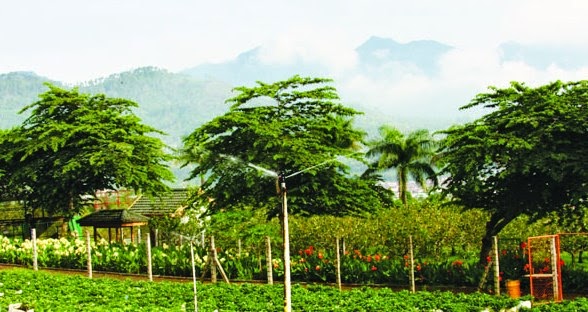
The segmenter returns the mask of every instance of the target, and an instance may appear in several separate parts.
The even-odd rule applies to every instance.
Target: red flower
[[[525,249],[527,246],[526,242],[521,242],[520,247],[521,249]]]
[[[416,266],[416,270],[419,271],[421,271],[421,265],[420,264]]]
[[[378,254],[377,253],[374,257],[374,259],[377,263],[378,262],[381,260],[381,256]]]
[[[489,263],[493,260],[492,259],[491,256],[487,256],[486,260],[488,264]]]
[[[505,249],[504,248],[501,252],[503,256],[506,256],[507,254],[507,250]]]
[[[371,269],[371,271],[377,271],[377,267],[376,266],[372,266]]]
[[[319,259],[323,259],[324,255],[323,257],[323,254],[319,252],[318,255],[318,257]]]
[[[315,268],[316,271],[320,271],[321,268],[318,264]]]
[[[370,255],[368,255],[366,259],[367,262],[371,262],[372,260],[372,256]]]
[[[456,260],[453,262],[453,266],[460,267],[463,265],[463,261],[459,260]]]

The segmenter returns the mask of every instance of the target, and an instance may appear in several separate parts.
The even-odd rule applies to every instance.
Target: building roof
[[[157,198],[151,198],[144,196],[140,197],[130,206],[129,211],[150,217],[169,215],[175,212],[179,209],[187,207],[188,193],[188,189],[173,189],[172,191]]]
[[[76,222],[82,226],[89,226],[105,228],[113,228],[143,225],[147,224],[149,218],[140,214],[132,212],[127,209],[110,209],[106,210],[99,210],[83,217]]]

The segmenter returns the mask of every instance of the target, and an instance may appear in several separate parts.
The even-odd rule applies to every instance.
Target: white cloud
[[[285,33],[272,40],[266,42],[261,46],[260,55],[260,60],[266,64],[291,65],[301,62],[315,64],[319,64],[326,67],[334,73],[339,73],[352,68],[357,65],[357,55],[353,47],[341,36],[337,34],[337,30],[315,30],[307,28],[296,28]]]
[[[488,91],[488,86],[495,86],[501,88],[508,87],[511,81],[519,81],[534,87],[557,80],[574,81],[588,78],[588,67],[571,70],[566,70],[553,65],[545,69],[537,69],[523,62],[502,62],[500,53],[498,49],[466,48],[455,48],[440,59],[440,71],[437,76],[429,77],[411,70],[407,67],[397,66],[394,76],[372,78],[357,72],[353,75],[338,78],[341,82],[340,90],[347,101],[366,104],[372,107],[377,107],[379,113],[395,117],[413,118],[417,116],[431,119],[452,116],[457,120],[469,119],[479,116],[480,110],[459,111],[459,107],[465,105],[474,98],[476,94]]]

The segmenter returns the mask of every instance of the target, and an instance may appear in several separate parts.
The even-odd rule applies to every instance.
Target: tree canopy
[[[417,130],[405,135],[395,128],[390,126],[385,125],[380,128],[380,138],[370,143],[367,157],[372,156],[376,158],[368,170],[377,172],[395,169],[399,186],[398,195],[404,205],[407,205],[407,188],[409,175],[425,189],[427,180],[431,180],[436,187],[437,179],[434,167],[434,158],[436,151],[437,143],[427,129],[423,129]]]
[[[150,195],[169,190],[165,183],[174,179],[166,163],[171,157],[165,150],[165,146],[160,139],[149,135],[150,133],[160,135],[160,131],[141,123],[139,118],[132,113],[132,108],[137,107],[136,103],[125,99],[109,98],[101,94],[96,95],[80,94],[77,89],[66,90],[47,83],[49,91],[39,95],[39,101],[24,107],[21,112],[30,111],[30,116],[19,126],[1,133],[0,138],[1,155],[0,160],[11,187],[20,191],[19,197],[33,207],[42,208],[51,213],[56,212],[71,215],[79,211],[84,201],[84,195],[94,196],[96,190],[105,189],[129,188]]]
[[[335,88],[329,85],[332,80],[321,78],[306,78],[295,76],[287,80],[269,84],[258,81],[256,87],[235,87],[236,96],[227,100],[231,106],[228,112],[201,126],[184,139],[183,157],[186,164],[196,164],[190,178],[207,175],[202,187],[208,197],[214,199],[210,206],[212,212],[242,204],[269,208],[269,216],[279,215],[279,201],[276,197],[275,173],[282,173],[287,176],[302,170],[306,172],[288,178],[289,208],[293,213],[339,215],[364,211],[382,206],[382,198],[388,195],[385,191],[375,190],[374,181],[364,180],[349,175],[349,167],[341,161],[344,157],[361,159],[354,151],[355,145],[363,139],[364,133],[353,128],[352,120],[359,112],[340,104]]]
[[[543,216],[552,211],[562,211],[564,206],[584,201],[588,192],[588,168],[586,160],[588,153],[588,81],[564,83],[557,81],[537,88],[532,88],[514,81],[508,88],[501,89],[490,86],[490,92],[477,95],[464,109],[479,106],[492,110],[476,121],[447,130],[443,146],[444,173],[450,177],[444,182],[445,191],[457,202],[469,208],[481,208],[491,212],[491,218],[486,227],[486,234],[482,242],[481,259],[485,258],[490,249],[492,236],[497,235],[511,220],[524,213],[535,219]]]

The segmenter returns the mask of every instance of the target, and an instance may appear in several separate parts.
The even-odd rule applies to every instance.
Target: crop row
[[[105,278],[89,279],[84,277],[21,269],[0,270],[0,310],[7,310],[8,305],[14,303],[22,303],[24,308],[32,308],[36,311],[194,311],[194,295],[192,283],[172,282],[158,282],[154,283],[145,281],[119,280]],[[493,296],[481,293],[465,294],[455,294],[448,292],[418,292],[413,294],[407,291],[395,292],[388,288],[357,288],[340,292],[335,288],[311,285],[307,287],[294,286],[292,290],[293,310],[298,311],[478,311],[497,311],[516,306],[519,302],[510,298]],[[279,311],[283,309],[282,285],[228,284],[203,284],[197,283],[197,303],[199,311]],[[532,311],[586,311],[588,307],[588,299],[583,298],[572,301],[565,301],[559,304],[537,305]]]

